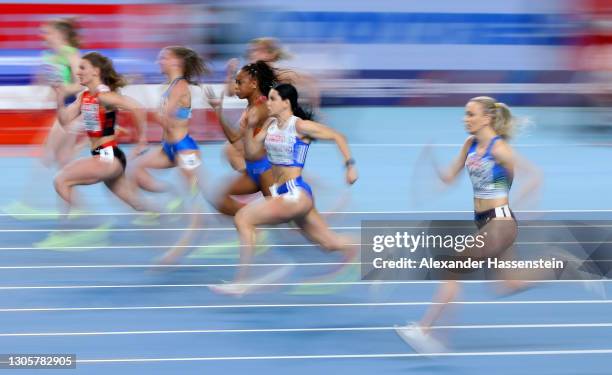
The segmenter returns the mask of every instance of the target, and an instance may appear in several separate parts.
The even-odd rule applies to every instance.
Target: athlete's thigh
[[[96,156],[77,159],[71,162],[67,165],[58,173],[58,177],[72,185],[87,185],[96,183],[101,181],[110,180],[118,177],[124,172],[121,163],[115,158],[111,161],[102,160]]]
[[[134,159],[132,163],[134,169],[164,169],[174,167],[175,163],[170,160],[164,151],[162,147],[158,147],[143,154]]]
[[[306,197],[301,197],[297,200],[289,200],[282,196],[262,198],[250,203],[239,210],[236,216],[238,220],[243,220],[252,225],[273,224],[277,224],[287,222],[304,215],[311,209],[312,205],[311,201]]]

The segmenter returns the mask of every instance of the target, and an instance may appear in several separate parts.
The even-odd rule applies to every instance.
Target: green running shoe
[[[141,214],[131,222],[131,224],[141,226],[156,226],[160,225],[160,220],[161,214],[157,212],[145,212]]]
[[[107,230],[111,228],[111,224],[104,224],[90,230],[81,232],[51,232],[46,239],[33,244],[36,248],[60,251],[90,251],[85,247],[96,246],[107,246],[109,243],[109,235]]]
[[[38,209],[19,201],[14,201],[2,209],[3,212],[18,220],[26,221],[39,220],[55,220],[60,218],[60,211]],[[86,210],[74,209],[69,212],[68,217],[70,219],[78,218],[87,214]]]
[[[1,209],[6,214],[18,220],[26,221],[37,220],[53,220],[59,218],[59,211],[45,210],[37,209],[20,201],[14,201]]]

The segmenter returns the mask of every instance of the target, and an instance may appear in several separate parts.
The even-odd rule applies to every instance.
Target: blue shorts
[[[309,195],[312,200],[313,196],[311,188],[303,179],[301,175],[298,178],[289,180],[281,185],[272,185],[270,189],[272,196],[282,196],[290,200],[298,198],[301,191],[305,191]]]
[[[260,176],[265,172],[271,169],[271,164],[265,155],[261,160],[253,161],[245,160],[246,164],[246,172],[249,177],[255,182],[257,186],[261,189],[261,185]]]
[[[169,143],[165,141],[161,142],[164,153],[166,154],[171,162],[175,162],[175,157],[178,152],[188,150],[199,150],[197,143],[187,134],[183,139],[176,143]]]

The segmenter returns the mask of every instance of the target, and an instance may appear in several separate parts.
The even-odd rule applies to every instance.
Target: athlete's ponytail
[[[512,114],[510,109],[506,104],[496,101],[493,97],[481,96],[480,97],[476,97],[469,100],[471,102],[476,102],[481,104],[485,114],[491,117],[491,125],[497,135],[498,135],[504,139],[510,139],[514,134],[516,129],[517,119]]]

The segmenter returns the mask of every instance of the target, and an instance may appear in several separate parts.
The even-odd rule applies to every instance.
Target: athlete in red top
[[[117,89],[125,85],[123,78],[115,71],[111,60],[97,52],[91,52],[83,56],[79,64],[77,76],[81,85],[86,86],[87,90],[83,92],[77,100],[69,106],[65,107],[63,100],[58,100],[58,119],[64,127],[82,114],[85,128],[90,140],[92,157],[80,158],[73,161],[60,170],[54,181],[55,188],[59,195],[70,205],[74,204],[73,187],[79,185],[89,185],[102,182],[118,197],[135,209],[140,210],[144,209],[134,194],[124,174],[126,163],[125,154],[118,148],[115,136],[115,128],[116,110],[121,107],[133,113],[139,130],[139,138],[138,145],[134,151],[136,154],[146,146],[145,130],[145,112],[135,100],[117,93]]]

